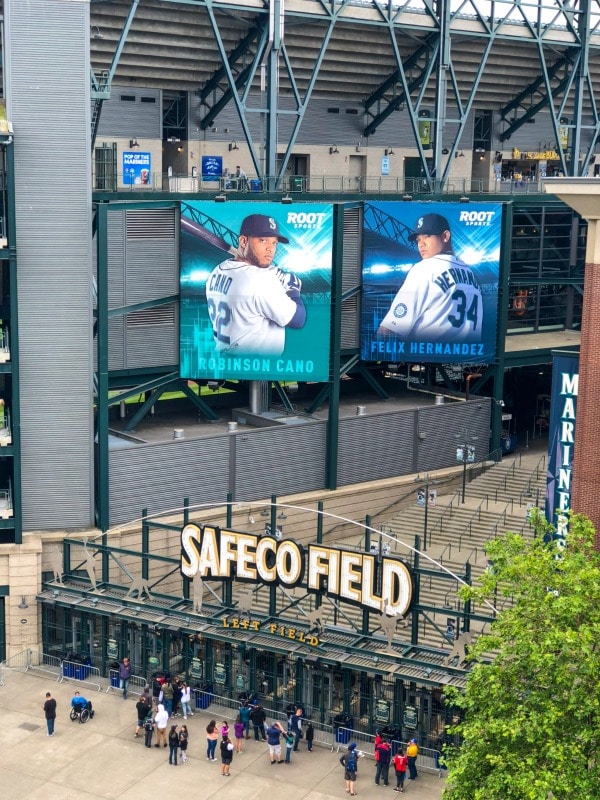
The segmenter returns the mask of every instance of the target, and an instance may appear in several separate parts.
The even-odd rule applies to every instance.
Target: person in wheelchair
[[[89,718],[93,718],[94,714],[92,703],[82,696],[78,690],[76,690],[72,699],[71,702],[72,711],[75,715],[80,716],[83,710],[87,710]]]

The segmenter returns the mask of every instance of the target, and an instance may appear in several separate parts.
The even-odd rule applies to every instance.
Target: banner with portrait
[[[297,202],[290,206],[267,202],[242,202],[186,201],[181,203],[180,328],[180,373],[182,378],[245,379],[292,381],[329,381],[329,361],[333,227],[333,205]]]
[[[452,203],[388,201],[368,201],[364,207],[363,287],[361,326],[361,358],[366,361],[479,364],[489,363],[495,359],[502,222],[502,205],[498,203]]]

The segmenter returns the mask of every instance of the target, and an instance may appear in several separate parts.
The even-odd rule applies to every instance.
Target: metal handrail
[[[368,175],[363,177],[343,175],[325,175],[261,176],[249,173],[243,183],[238,183],[234,177],[224,178],[203,176],[196,171],[172,173],[157,171],[149,173],[147,184],[131,184],[123,172],[113,174],[111,182],[117,192],[159,191],[214,194],[224,192],[243,195],[287,192],[302,194],[395,195],[428,196],[441,194],[452,195],[495,195],[544,194],[542,183],[533,183],[520,187],[513,181],[486,181],[467,178],[454,179],[450,182],[433,181],[429,182],[419,178],[408,178],[397,176]],[[95,91],[102,91],[105,87],[103,73],[95,78]],[[106,182],[106,174],[97,175],[93,174],[94,184],[96,177]]]

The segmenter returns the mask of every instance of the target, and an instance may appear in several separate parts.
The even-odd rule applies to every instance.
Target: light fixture
[[[97,25],[91,25],[90,28],[90,33],[92,38],[97,39],[102,39],[105,37],[104,36]]]
[[[133,137],[135,138],[130,139],[129,145],[131,149],[135,148],[139,148],[140,146],[138,141],[137,138]]]
[[[412,195],[411,195],[407,193],[402,196],[402,200],[407,202],[412,200]]]
[[[462,196],[459,198],[459,202],[464,203],[468,203],[470,202],[470,198],[466,196]]]
[[[329,148],[329,153],[331,154],[335,154],[339,153],[339,150],[336,144],[335,144]]]
[[[250,513],[248,516],[248,524],[253,525],[255,522],[255,520],[252,514]]]
[[[93,597],[95,598],[92,598],[91,603],[94,607],[98,605],[99,600],[97,597]]]
[[[361,148],[361,143],[362,142],[358,141],[355,149],[356,149],[357,154],[359,152],[361,152],[362,146]]]
[[[455,158],[464,158],[464,152],[461,150],[455,153]]]
[[[393,150],[392,146],[389,146],[389,147],[385,149],[384,153],[386,156],[395,154],[394,150]]]
[[[278,519],[287,519],[287,513],[286,515],[284,511],[281,511],[279,515],[278,514]]]
[[[182,153],[184,151],[184,147],[181,145],[180,144],[177,148],[177,152],[180,153]]]
[[[282,205],[283,204],[292,204],[293,202],[293,198],[288,194],[284,196],[283,196],[281,200]]]
[[[25,595],[22,595],[21,603],[19,604],[18,608],[22,610],[28,609],[29,607],[26,601],[26,599]]]
[[[485,149],[481,147],[477,147],[476,149],[475,147],[475,153],[479,154],[483,154],[485,153]]]
[[[178,137],[170,136],[172,137],[168,137],[166,141],[170,143],[178,143],[182,140]]]
[[[222,194],[216,195],[214,199],[215,199],[215,202],[226,202],[227,198],[227,195],[223,193]]]
[[[446,147],[444,147],[441,152],[444,155],[448,155],[449,153],[449,149]]]
[[[239,150],[239,148],[236,140],[231,141],[228,146],[229,151],[232,151]]]
[[[260,515],[263,517],[268,517],[270,516],[270,512],[267,508],[261,510]]]
[[[216,127],[211,127],[210,130],[212,133],[216,133],[218,132],[218,128]]]

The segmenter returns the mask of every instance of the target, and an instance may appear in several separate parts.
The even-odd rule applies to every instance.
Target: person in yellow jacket
[[[417,758],[419,751],[417,741],[414,737],[409,743],[407,747],[406,753],[408,760],[409,780],[415,780],[418,776],[416,765]]]

